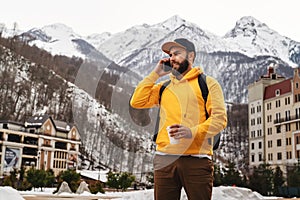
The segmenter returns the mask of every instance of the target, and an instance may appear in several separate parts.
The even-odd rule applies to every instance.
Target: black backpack
[[[203,97],[205,103],[204,107],[206,115],[206,119],[210,118],[209,117],[209,115],[206,109],[206,104],[209,91],[206,82],[206,75],[204,74],[199,74],[198,79],[198,83],[202,93],[202,97]],[[153,137],[153,141],[155,142],[157,138],[159,128],[160,114],[160,107],[159,107],[157,119],[155,127],[155,131]],[[214,136],[213,150],[217,150],[219,146],[220,143],[221,133],[218,133],[218,134]],[[169,80],[165,82],[164,83],[161,87],[159,93],[159,105],[160,103],[162,94],[166,87],[170,84],[171,80]],[[209,142],[211,145],[211,140],[209,137]]]

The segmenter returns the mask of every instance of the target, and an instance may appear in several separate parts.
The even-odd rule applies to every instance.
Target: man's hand
[[[155,72],[161,77],[166,75],[170,73],[171,71],[166,72],[166,71],[163,70],[163,63],[168,61],[169,59],[170,58],[166,58],[162,59],[159,61],[154,69]]]
[[[176,138],[174,139],[187,138],[192,138],[192,133],[190,129],[190,128],[184,126],[179,124],[174,124],[169,127],[170,129],[169,134],[170,132],[170,136]]]

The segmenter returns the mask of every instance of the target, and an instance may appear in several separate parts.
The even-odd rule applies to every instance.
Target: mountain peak
[[[225,39],[227,37],[236,37],[240,35],[247,37],[249,37],[257,35],[257,30],[260,29],[269,29],[266,25],[255,18],[251,16],[245,16],[236,22],[236,23],[235,27],[229,32],[225,35]]]
[[[183,19],[178,15],[175,15],[171,17],[163,22],[156,25],[157,26],[162,27],[168,30],[173,30],[183,25],[183,24],[187,24],[187,21]]]
[[[73,29],[70,27],[64,24],[60,23],[53,23],[55,24],[51,24],[43,27],[43,29],[57,29],[66,31],[71,32],[73,32]]]
[[[166,20],[167,21],[173,21],[182,22],[186,22],[186,20],[185,20],[178,15],[175,15]]]
[[[245,16],[243,17],[239,20],[238,19],[237,24],[244,25],[248,25],[246,24],[253,26],[257,26],[266,25],[264,24],[255,18],[251,16]]]
[[[72,28],[64,24],[60,23],[56,23],[54,24],[48,25],[43,27],[41,30],[48,35],[50,35],[54,38],[59,39],[71,37],[74,38],[80,38],[80,36],[79,36],[74,32]]]

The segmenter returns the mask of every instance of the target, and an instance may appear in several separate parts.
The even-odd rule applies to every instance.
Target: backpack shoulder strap
[[[155,142],[156,141],[159,129],[160,113],[160,106],[159,106],[158,113],[157,112],[157,117],[155,127],[154,134],[152,140]],[[168,85],[170,84],[171,80],[167,80],[169,81],[164,82],[159,91],[159,105],[160,105],[161,101],[161,97],[163,92]]]
[[[206,75],[202,73],[202,75],[201,73],[198,77],[198,83],[200,87],[203,99],[204,99],[204,104],[205,106],[204,105],[206,115],[206,119],[210,118],[209,117],[206,107],[206,104],[209,91],[206,83]]]
[[[167,80],[169,81],[164,82],[159,91],[159,105],[161,101],[161,98],[162,94],[166,87],[170,84],[171,80]]]
[[[198,77],[198,81],[202,94],[202,96],[204,100],[204,106],[206,117],[207,120],[209,117],[209,115],[206,108],[206,104],[209,91],[207,86],[206,79],[206,75],[204,74],[200,74]],[[218,149],[220,143],[220,139],[221,135],[219,132],[218,134],[214,136],[213,149],[214,150]],[[209,143],[211,143],[211,139],[209,137]]]

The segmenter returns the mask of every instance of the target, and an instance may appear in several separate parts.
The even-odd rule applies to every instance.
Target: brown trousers
[[[182,186],[184,188],[186,193],[189,200],[211,200],[213,183],[213,163],[210,159],[204,158],[200,158],[189,156],[158,155],[155,155],[154,160],[154,192],[155,200],[180,200]]]

